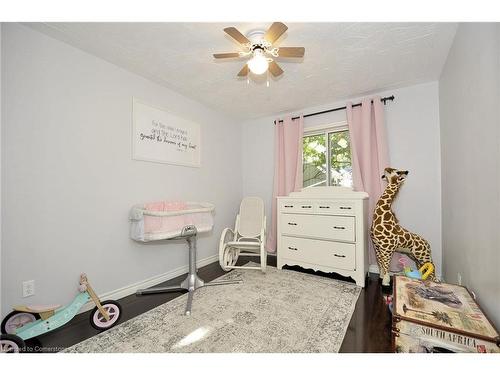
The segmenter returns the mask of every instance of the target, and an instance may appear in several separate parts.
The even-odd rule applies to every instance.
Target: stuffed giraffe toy
[[[391,168],[386,168],[382,177],[388,184],[382,195],[378,201],[375,208],[371,230],[371,235],[382,280],[382,285],[388,286],[390,282],[389,268],[392,257],[395,251],[406,254],[415,261],[419,268],[425,263],[432,262],[430,244],[420,236],[407,230],[401,226],[391,208],[392,203],[400,188],[408,175],[408,171],[402,171]],[[429,279],[436,281],[434,270],[429,276]]]

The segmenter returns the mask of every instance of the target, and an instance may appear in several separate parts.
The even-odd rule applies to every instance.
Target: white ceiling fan
[[[304,56],[305,51],[305,47],[274,47],[273,44],[285,33],[288,28],[286,25],[280,22],[274,22],[267,31],[254,31],[245,36],[234,27],[225,28],[224,31],[235,40],[242,45],[245,50],[241,52],[223,53],[217,53],[212,56],[217,59],[232,58],[251,57],[238,74],[239,77],[246,77],[251,72],[258,75],[262,74],[268,71],[275,77],[279,76],[284,72],[274,59],[277,58],[300,58]]]

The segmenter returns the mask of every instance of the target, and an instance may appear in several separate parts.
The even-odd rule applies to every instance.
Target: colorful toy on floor
[[[384,296],[383,297],[384,301],[388,308],[391,314],[392,314],[393,310],[393,296],[391,295],[386,295]]]
[[[434,266],[432,263],[428,262],[424,263],[418,270],[413,270],[407,263],[405,258],[400,258],[399,261],[403,266],[403,271],[405,275],[405,276],[416,279],[425,280],[429,277],[434,270]]]
[[[394,252],[402,250],[416,262],[420,268],[426,263],[432,263],[431,250],[429,243],[423,238],[417,234],[411,232],[401,226],[391,208],[393,201],[406,178],[409,171],[402,171],[391,168],[385,168],[382,178],[386,180],[388,184],[376,205],[374,212],[370,235],[373,243],[379,268],[383,286],[390,285],[389,267]],[[432,281],[437,281],[435,276],[434,269],[427,275]]]
[[[90,285],[85,274],[81,274],[80,279],[79,290],[80,292],[68,306],[64,307],[60,305],[36,306],[15,306],[12,312],[7,315],[3,320],[1,324],[0,352],[7,353],[15,353],[22,352],[25,347],[25,340],[36,337],[60,327],[69,322],[90,299],[94,302],[95,306],[90,315],[90,324],[97,330],[106,330],[116,325],[121,317],[121,307],[118,302],[111,300],[101,302]]]

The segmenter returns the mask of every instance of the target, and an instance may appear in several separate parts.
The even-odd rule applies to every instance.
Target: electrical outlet
[[[31,296],[35,294],[35,281],[33,280],[27,280],[29,281],[24,281],[22,284],[22,295],[23,297],[27,297]]]
[[[457,281],[458,285],[462,285],[462,275],[459,273],[457,273]]]

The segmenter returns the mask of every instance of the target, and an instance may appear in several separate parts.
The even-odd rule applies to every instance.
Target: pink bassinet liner
[[[195,224],[193,218],[189,219],[186,219],[190,214],[174,216],[151,216],[146,214],[144,217],[144,233],[157,234],[164,232],[171,232],[188,224]],[[187,209],[187,203],[183,202],[159,201],[161,202],[154,202],[145,204],[143,208],[147,211],[164,212],[181,211]]]

